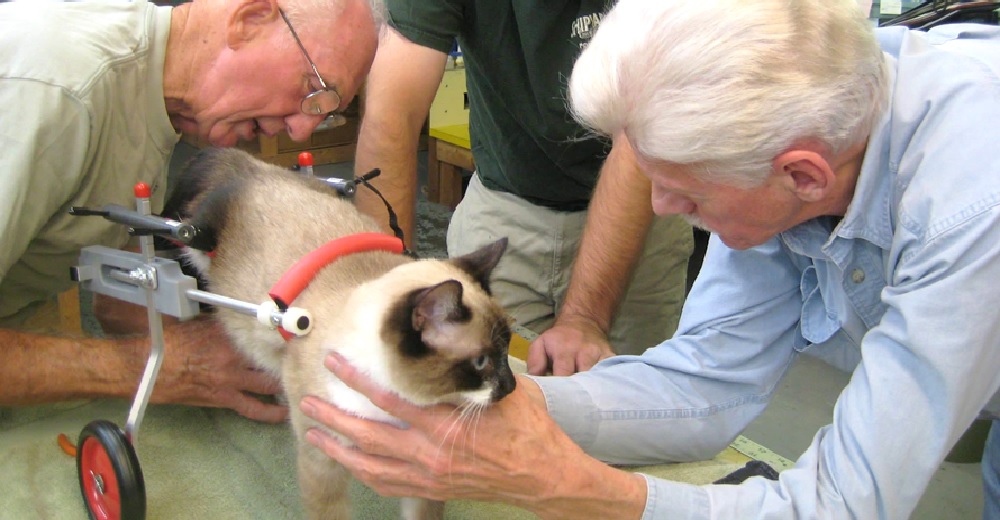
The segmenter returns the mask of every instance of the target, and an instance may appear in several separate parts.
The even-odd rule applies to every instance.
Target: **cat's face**
[[[508,363],[508,348],[511,337],[507,314],[490,296],[485,281],[492,264],[487,266],[484,277],[480,278],[482,262],[495,263],[507,242],[500,241],[475,253],[449,261],[434,260],[420,261],[398,267],[386,276],[389,285],[397,277],[401,280],[426,279],[443,280],[433,284],[406,290],[388,305],[380,334],[380,340],[387,350],[385,359],[390,378],[400,393],[418,404],[441,403],[485,405],[498,400],[509,394],[515,388],[515,379]]]

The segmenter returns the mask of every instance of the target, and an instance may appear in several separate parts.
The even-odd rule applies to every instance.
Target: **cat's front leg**
[[[402,520],[442,520],[444,516],[444,511],[445,503],[443,502],[419,498],[400,498],[400,515]]]
[[[350,520],[350,506],[349,485],[352,477],[345,468],[328,457],[310,444],[300,441],[298,449],[298,479],[306,517],[311,520]]]

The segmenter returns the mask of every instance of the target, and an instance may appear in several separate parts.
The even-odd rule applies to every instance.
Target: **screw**
[[[104,495],[105,493],[104,481],[101,475],[96,473],[91,470],[90,473],[95,485],[96,489],[99,494]]]

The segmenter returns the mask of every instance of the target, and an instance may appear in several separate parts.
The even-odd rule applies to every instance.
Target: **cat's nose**
[[[497,384],[492,393],[491,398],[492,402],[496,402],[513,392],[516,386],[516,379],[508,367],[497,380]]]

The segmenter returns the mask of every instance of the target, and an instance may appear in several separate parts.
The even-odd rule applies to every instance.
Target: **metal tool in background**
[[[314,174],[314,158],[311,152],[305,151],[298,154],[298,171],[303,174],[317,179],[334,189],[343,196],[348,197],[353,197],[357,190],[357,186],[355,180],[349,180],[333,177],[319,177]]]

